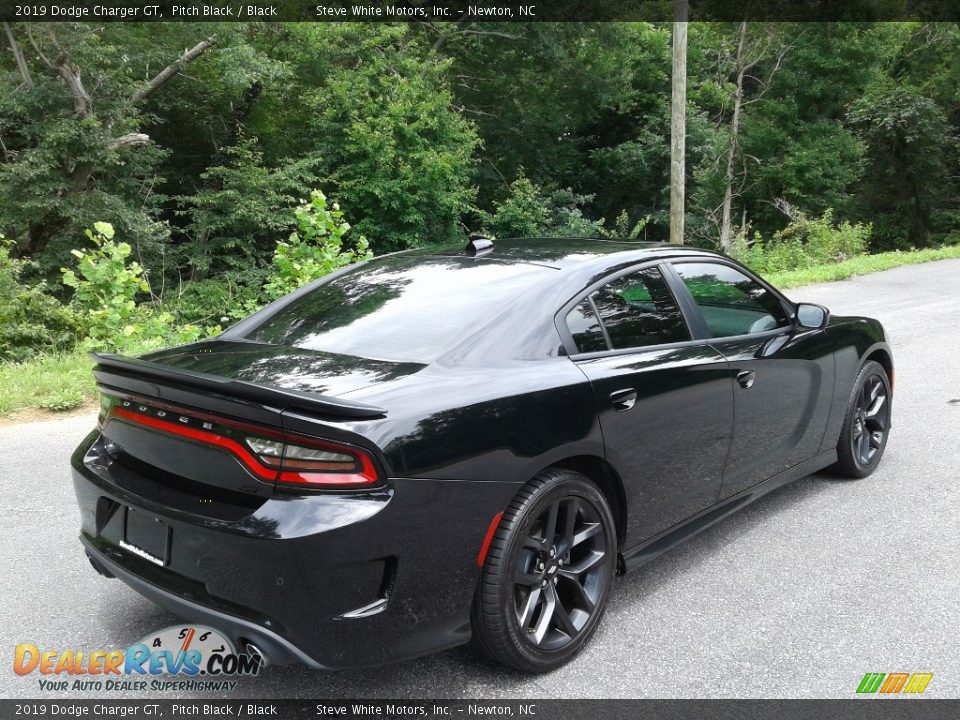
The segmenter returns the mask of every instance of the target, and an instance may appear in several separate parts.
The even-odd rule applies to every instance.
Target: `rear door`
[[[709,338],[712,346],[729,361],[734,393],[734,432],[720,497],[729,497],[815,456],[819,450],[828,417],[829,400],[833,392],[833,353],[824,332],[797,329],[791,319],[792,307],[770,288],[732,264],[721,260],[674,260],[671,266],[676,275],[682,302],[693,304],[698,312],[693,313],[696,334]]]
[[[558,315],[558,327],[575,362],[592,384],[608,458],[622,472],[628,507],[628,546],[653,536],[713,504],[717,499],[725,460],[731,439],[733,404],[728,361],[707,341],[695,340],[664,275],[664,268],[654,263],[613,274],[571,301]]]

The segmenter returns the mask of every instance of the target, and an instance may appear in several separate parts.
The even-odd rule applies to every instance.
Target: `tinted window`
[[[715,263],[675,263],[675,268],[683,280],[699,308],[713,337],[725,337],[762,332],[788,325],[786,313],[779,299],[761,285],[741,272],[729,266]]]
[[[609,337],[613,349],[623,349],[683,341],[690,338],[680,310],[659,270],[655,268],[646,268],[621,277],[602,287],[591,296]],[[578,349],[583,351],[578,341]]]
[[[536,281],[556,271],[531,264],[509,264],[466,261],[450,258],[422,258],[396,257],[376,260],[320,286],[295,300],[249,332],[246,337],[259,342],[386,360],[421,362],[432,361],[478,324],[494,318],[508,302],[518,297]]]
[[[582,353],[608,350],[607,345],[598,319],[589,300],[587,298],[568,313],[566,320],[568,327],[576,345],[578,351]]]

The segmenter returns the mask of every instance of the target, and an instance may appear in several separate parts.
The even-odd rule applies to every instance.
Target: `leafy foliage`
[[[0,57],[0,228],[13,242],[0,258],[0,359],[20,359],[80,344],[130,349],[199,336],[322,274],[375,253],[462,239],[473,228],[501,235],[587,235],[663,241],[668,229],[670,26],[647,23],[462,23],[282,23],[12,23]],[[743,79],[739,125],[733,129],[739,24],[691,23],[689,31],[687,139],[688,241],[714,248],[727,188],[737,254],[762,269],[776,270],[853,257],[857,252],[941,245],[960,238],[960,61],[960,29],[953,23],[748,24],[750,70]],[[154,88],[150,82],[189,47],[202,50]],[[297,204],[308,188],[323,187],[327,205]],[[70,256],[85,228],[90,228],[90,245]],[[350,210],[351,230],[339,213],[338,203]],[[726,160],[733,148],[736,161],[729,176]]]
[[[191,220],[182,233],[189,239],[174,250],[177,264],[189,269],[194,278],[203,278],[212,272],[241,271],[258,265],[273,246],[276,236],[289,233],[293,226],[291,210],[303,188],[312,185],[315,179],[308,162],[293,162],[274,167],[267,166],[256,139],[241,139],[237,145],[223,150],[224,163],[201,173],[202,188],[194,194],[183,196],[179,199],[185,209],[180,212]]]
[[[276,299],[296,289],[305,284],[350,264],[370,259],[373,255],[365,237],[361,235],[355,242],[355,249],[344,249],[344,237],[352,228],[343,218],[343,213],[336,202],[329,208],[326,196],[320,190],[313,190],[310,201],[300,205],[295,212],[298,231],[292,232],[286,242],[278,240],[272,261],[273,273],[264,286],[266,296],[270,299]]]
[[[651,219],[650,215],[641,218],[631,226],[630,221],[630,217],[625,209],[617,218],[610,229],[604,228],[600,228],[600,235],[606,238],[620,240],[637,241],[643,238],[644,231]]]
[[[26,262],[12,259],[9,252],[12,243],[0,236],[0,361],[20,362],[34,357],[39,354],[61,352],[71,349],[76,343],[84,328],[80,320],[70,309],[48,294],[45,283],[23,284],[20,279]]]
[[[132,250],[128,243],[114,241],[115,232],[111,223],[95,222],[93,230],[85,229],[85,235],[95,246],[94,250],[72,250],[78,261],[76,270],[63,268],[63,283],[75,289],[72,303],[85,320],[88,334],[86,343],[89,347],[119,349],[135,343],[141,346],[145,343],[159,344],[170,340],[173,344],[193,341],[202,335],[202,329],[188,324],[177,328],[171,327],[172,316],[168,313],[153,313],[148,306],[137,306],[136,298],[139,293],[147,293],[150,288],[144,277],[142,268],[137,262],[128,260]]]
[[[554,236],[588,237],[595,236],[603,223],[585,219],[580,207],[591,197],[577,195],[569,189],[546,191],[522,175],[509,186],[509,194],[501,200],[496,202],[493,213],[480,212],[481,223],[487,232],[500,237],[521,237]]]
[[[864,253],[868,245],[872,230],[871,224],[850,224],[847,220],[834,225],[832,209],[828,209],[821,217],[811,219],[800,213],[787,227],[765,240],[757,233],[751,241],[741,236],[735,240],[732,253],[738,259],[759,273],[775,273],[806,268],[817,265],[841,262]]]

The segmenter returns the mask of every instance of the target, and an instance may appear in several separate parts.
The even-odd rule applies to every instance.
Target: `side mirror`
[[[829,318],[829,312],[825,307],[811,303],[800,303],[796,305],[796,321],[798,326],[809,329],[820,329],[826,326]]]

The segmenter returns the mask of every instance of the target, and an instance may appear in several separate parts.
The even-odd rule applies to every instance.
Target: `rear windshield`
[[[378,359],[424,363],[432,361],[448,349],[477,323],[497,313],[505,304],[519,295],[536,278],[555,271],[537,265],[496,263],[457,258],[426,258],[394,257],[372,262],[322,285],[292,302],[249,332],[246,337],[254,341]]]

